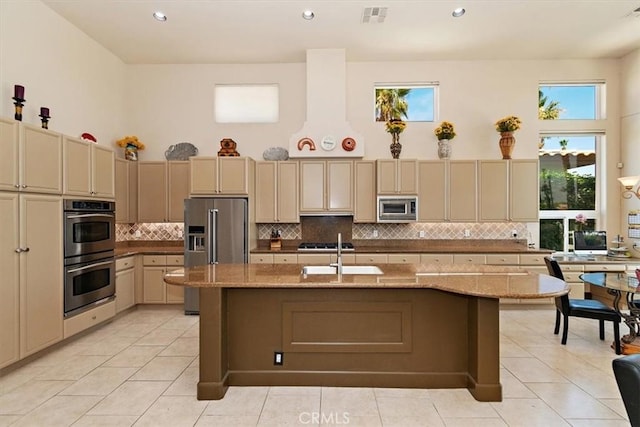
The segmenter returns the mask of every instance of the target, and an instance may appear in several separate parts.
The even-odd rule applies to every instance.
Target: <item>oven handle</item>
[[[102,262],[94,264],[93,264],[86,266],[67,270],[68,273],[72,273],[96,267],[113,263],[113,261],[104,261],[106,262]]]
[[[115,216],[112,214],[77,214],[73,215],[68,215],[67,218],[72,219],[80,218],[95,217],[105,217],[112,218]]]

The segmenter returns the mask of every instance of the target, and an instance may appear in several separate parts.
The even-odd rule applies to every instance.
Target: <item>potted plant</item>
[[[137,161],[137,150],[145,150],[145,145],[138,140],[137,136],[126,136],[116,142],[117,145],[125,149],[125,159],[133,161]]]
[[[454,126],[451,122],[443,121],[434,131],[434,133],[438,139],[438,155],[440,159],[450,159],[451,149],[450,142],[456,135],[454,130]]]
[[[401,144],[399,142],[399,134],[403,132],[406,127],[406,123],[399,119],[392,119],[387,121],[385,125],[386,131],[392,135],[392,142],[390,145],[391,154],[394,159],[398,159],[402,148]]]
[[[501,135],[499,145],[502,153],[503,159],[511,159],[511,154],[516,141],[513,132],[521,128],[521,120],[516,116],[508,116],[498,120],[495,124],[496,129]]]

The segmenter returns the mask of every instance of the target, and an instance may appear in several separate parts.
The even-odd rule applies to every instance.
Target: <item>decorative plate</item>
[[[168,160],[188,160],[189,156],[194,156],[198,154],[198,149],[192,143],[183,142],[170,146],[165,152],[165,158]]]
[[[354,150],[356,146],[356,141],[352,138],[348,137],[343,139],[342,144],[341,144],[344,151],[348,151],[349,152]]]
[[[322,139],[321,144],[322,149],[326,151],[330,151],[334,149],[337,145],[336,141],[334,137],[330,135],[327,135]]]
[[[92,134],[88,133],[82,133],[81,135],[81,139],[90,141],[95,143],[96,142],[98,141],[96,139]]]

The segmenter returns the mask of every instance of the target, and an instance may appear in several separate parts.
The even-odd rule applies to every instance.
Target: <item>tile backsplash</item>
[[[183,231],[184,227],[183,223],[136,223],[132,224],[116,224],[116,242],[143,240],[156,240],[160,241],[183,240]]]

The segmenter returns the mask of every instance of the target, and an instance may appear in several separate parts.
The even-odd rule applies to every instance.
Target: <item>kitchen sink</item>
[[[351,265],[342,267],[342,274],[347,275],[380,275],[384,274],[381,269],[376,266],[360,265]],[[302,275],[330,275],[337,274],[337,267],[331,266],[304,266],[302,270]]]

